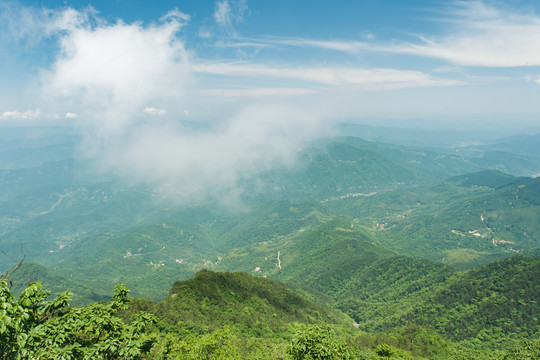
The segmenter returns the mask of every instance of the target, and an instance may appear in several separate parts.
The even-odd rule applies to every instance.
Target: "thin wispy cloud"
[[[236,88],[204,89],[197,91],[198,94],[215,98],[215,97],[234,98],[266,98],[270,97],[275,98],[284,98],[315,94],[319,92],[318,90],[311,88],[276,87],[251,87],[242,89]]]
[[[100,21],[97,17],[97,12],[93,7],[89,6],[82,11],[78,11],[71,8],[67,8],[62,11],[56,11],[43,7],[41,8],[24,6],[17,2],[0,1],[0,20],[2,23],[3,30],[0,36],[9,41],[18,41],[32,45],[39,43],[43,39],[56,35],[61,31],[69,31],[84,25],[87,25],[94,21]]]
[[[330,50],[356,54],[363,51],[370,51],[383,50],[384,48],[372,43],[359,41],[337,40],[328,40],[305,38],[275,37],[263,37],[261,38],[256,38],[240,39],[239,41],[226,44],[222,44],[222,46],[258,47],[272,47],[287,46],[305,48],[315,48],[325,50]]]
[[[540,85],[540,77],[536,76],[528,75],[525,77],[525,81],[528,83],[532,82],[537,84]]]
[[[406,42],[395,40],[391,42],[375,41],[375,36],[369,36],[368,41],[348,40],[331,40],[307,38],[273,37],[250,38],[240,39],[221,46],[281,47],[285,46],[335,51],[358,55],[365,52],[403,54],[440,59],[461,66],[494,67],[540,66],[540,49],[536,44],[540,43],[540,16],[534,13],[518,13],[513,10],[491,6],[482,1],[457,1],[449,4],[440,15],[434,17],[431,21],[445,23],[448,29],[445,34],[434,36],[416,34],[417,42]]]
[[[216,7],[215,11],[213,15],[215,20],[219,25],[226,26],[230,26],[232,25],[231,14],[231,7],[229,1],[225,0],[221,1],[216,2]]]
[[[234,35],[236,34],[235,25],[244,21],[244,16],[248,9],[247,0],[222,0],[216,2],[215,6],[215,10],[213,14],[213,18],[218,25],[227,32]]]
[[[540,50],[536,44],[540,43],[540,17],[532,13],[518,13],[502,8],[496,8],[479,1],[467,2],[461,1],[456,3],[449,10],[450,16],[444,19],[454,31],[450,34],[438,37],[422,37],[420,44],[406,44],[390,47],[388,51],[442,59],[463,66],[506,67],[540,66]]]
[[[314,68],[304,67],[288,67],[284,66],[274,67],[262,65],[219,63],[193,65],[193,70],[198,73],[219,75],[235,77],[254,77],[263,78],[288,79],[328,86],[359,86],[364,87],[385,86],[386,88],[428,86],[438,86],[461,85],[461,81],[446,79],[437,79],[427,74],[421,72],[390,69],[367,69],[347,67],[318,67]]]

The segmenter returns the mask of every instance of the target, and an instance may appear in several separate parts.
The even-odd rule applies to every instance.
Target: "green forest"
[[[540,355],[540,340],[528,340],[538,333],[538,299],[540,295],[540,285],[527,277],[538,276],[540,259],[517,257],[454,277],[445,284],[435,284],[433,293],[421,300],[412,298],[395,300],[391,309],[386,305],[365,300],[344,300],[339,305],[349,316],[332,307],[331,300],[327,303],[313,300],[318,294],[296,291],[275,281],[242,273],[200,271],[191,279],[174,283],[165,300],[155,303],[149,300],[129,297],[129,289],[122,285],[116,286],[112,299],[77,307],[68,305],[72,293],[64,292],[47,301],[49,294],[39,282],[29,284],[17,298],[11,292],[8,279],[2,280],[0,298],[1,302],[0,353],[2,359],[499,359],[537,359]],[[511,300],[515,291],[524,292],[520,282],[505,285],[504,272],[509,276],[523,275],[530,286],[517,304]],[[401,272],[410,272],[411,268],[396,266],[388,277],[399,277]],[[416,279],[410,279],[409,286],[414,286]],[[388,284],[380,284],[379,289],[388,288]],[[362,319],[369,319],[364,327]]]

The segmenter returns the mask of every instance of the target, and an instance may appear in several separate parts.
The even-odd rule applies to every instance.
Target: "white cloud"
[[[442,59],[461,66],[504,67],[540,66],[540,49],[536,44],[540,43],[540,17],[533,13],[520,13],[501,7],[491,6],[482,1],[457,1],[448,9],[447,16],[440,20],[447,21],[452,30],[449,34],[443,36],[427,38],[421,37],[422,42],[418,44],[403,44],[388,47],[388,51]]]
[[[213,15],[215,20],[219,25],[226,26],[230,26],[232,25],[231,14],[231,8],[230,4],[228,0],[222,0],[224,1],[220,1],[216,2],[216,6],[215,11]]]
[[[247,0],[236,0],[236,4],[235,2],[236,8],[236,13],[237,21],[242,22],[244,17],[244,14],[248,11]]]
[[[210,89],[200,90],[199,94],[207,95],[211,97],[231,97],[246,98],[269,97],[286,97],[313,94],[317,93],[316,89],[300,88],[294,88],[290,87],[286,88],[272,87],[263,87],[261,88],[233,89]]]
[[[357,53],[368,50],[377,50],[377,45],[369,43],[358,41],[321,40],[313,39],[290,38],[283,39],[276,39],[269,41],[271,43],[283,45],[295,46],[300,47],[313,47],[328,50],[332,50],[351,53]]]
[[[42,113],[40,109],[38,108],[36,109],[30,109],[23,112],[22,112],[15,110],[3,112],[0,116],[0,119],[5,120],[34,120],[39,119],[42,117]]]
[[[68,119],[77,119],[79,117],[77,113],[69,112],[68,111],[65,115],[65,118]]]
[[[267,38],[249,39],[229,44],[229,46],[250,46],[254,47],[273,46],[283,46],[306,47],[356,54],[371,52],[406,54],[441,59],[460,66],[503,67],[540,66],[540,48],[536,44],[540,43],[540,16],[534,13],[518,13],[507,8],[489,5],[482,1],[453,1],[444,10],[441,16],[433,21],[445,23],[448,31],[442,35],[426,37],[421,35],[417,36],[419,42],[400,42],[395,40],[391,43],[375,42],[371,33],[366,36],[367,42],[352,40],[327,40],[317,39],[273,37]]]
[[[94,25],[83,23],[61,33],[61,50],[52,66],[42,74],[43,94],[53,103],[79,115],[78,120],[85,136],[81,150],[96,160],[100,169],[114,172],[126,180],[150,185],[177,199],[188,201],[206,199],[229,201],[235,200],[241,191],[237,183],[239,179],[255,175],[272,167],[293,163],[298,150],[321,129],[320,115],[304,108],[264,102],[251,105],[242,101],[235,102],[233,109],[225,114],[214,108],[217,95],[207,93],[194,82],[191,57],[177,35],[186,19],[177,17],[164,18],[163,22],[147,26],[123,23],[109,24],[98,22]],[[178,121],[187,115],[186,106],[191,112],[206,115],[211,111],[211,124],[195,130],[185,127]],[[247,92],[263,95],[277,90],[247,88]],[[168,116],[150,118],[143,114],[156,115],[165,114],[165,108]],[[192,104],[190,98],[199,96],[200,103]],[[245,99],[248,93],[239,94]]]
[[[24,6],[17,2],[10,2],[2,1],[0,4],[0,21],[2,25],[2,32],[1,36],[9,38],[9,40],[20,41],[33,45],[45,38],[55,35],[62,31],[70,31],[93,21],[99,21],[96,17],[97,11],[90,6],[87,7],[81,11],[77,11],[71,8],[67,8],[62,11],[56,11],[45,8],[29,7]]]
[[[215,46],[226,47],[252,47],[260,49],[267,48],[278,48],[282,46],[303,47],[308,48],[308,47],[326,50],[331,50],[355,54],[364,51],[373,51],[378,50],[377,44],[358,41],[336,40],[326,40],[306,38],[280,37],[263,37],[261,38],[236,38],[235,41],[229,42],[218,42]],[[382,46],[380,50],[385,50]]]
[[[72,106],[85,120],[93,119],[91,125],[106,133],[120,131],[132,121],[144,106],[140,105],[157,99],[162,102],[182,95],[189,85],[191,74],[188,54],[176,34],[189,18],[176,10],[163,17],[161,23],[145,27],[140,24],[127,24],[120,22],[112,25],[100,24],[94,27],[85,24],[81,24],[65,33],[61,39],[61,51],[51,69],[42,73],[44,93]]]
[[[461,85],[460,81],[444,79],[436,79],[428,74],[416,71],[388,69],[367,69],[347,67],[317,67],[313,68],[305,67],[273,67],[261,65],[224,63],[210,63],[193,65],[193,69],[196,73],[230,76],[256,78],[266,78],[289,79],[329,86],[358,86],[368,88],[386,88],[428,86],[438,86]]]
[[[190,16],[180,11],[176,8],[173,9],[159,19],[163,23],[168,23],[172,24],[179,29],[187,24],[190,20]]]
[[[61,119],[60,115],[56,113],[50,113],[44,112],[39,108],[34,109],[29,109],[25,111],[20,111],[16,110],[6,111],[0,114],[0,120],[9,121],[15,124],[27,123],[29,122],[38,120],[42,125],[48,125],[56,123],[56,121]],[[67,113],[65,118],[69,118],[71,114],[71,116],[75,116],[77,114]]]
[[[127,179],[144,182],[165,191],[168,195],[180,200],[202,200],[209,199],[227,201],[234,201],[241,191],[237,183],[239,179],[251,176],[274,167],[293,164],[299,151],[309,139],[318,134],[320,130],[320,119],[318,115],[299,108],[286,107],[276,104],[259,104],[255,106],[248,106],[232,116],[222,120],[218,125],[210,130],[200,131],[192,131],[170,124],[149,124],[139,127],[132,127],[127,135],[114,142],[109,143],[103,165],[107,169],[118,172]]]
[[[247,0],[222,0],[216,2],[215,6],[215,10],[213,14],[214,19],[219,26],[227,32],[232,35],[236,35],[234,27],[235,24],[243,22],[244,15],[248,9],[247,4]]]
[[[147,107],[143,109],[143,112],[150,115],[164,115],[167,113],[166,109],[160,109],[152,107]]]

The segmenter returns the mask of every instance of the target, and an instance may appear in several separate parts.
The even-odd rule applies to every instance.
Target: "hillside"
[[[68,276],[66,277],[60,275],[56,272],[52,271],[41,265],[30,262],[23,262],[20,267],[11,277],[13,284],[12,291],[18,295],[25,289],[28,283],[38,281],[42,283],[44,288],[50,291],[53,295],[69,290],[72,294],[72,305],[81,305],[96,301],[104,301],[109,299],[110,295],[108,291],[101,292],[95,287],[84,283],[78,282]]]
[[[236,211],[202,206],[182,209],[162,208],[143,194],[139,197],[112,184],[104,194],[94,191],[66,197],[50,213],[22,220],[27,226],[4,227],[3,243],[19,252],[20,239],[34,239],[37,245],[32,247],[24,244],[30,260],[41,250],[40,262],[60,275],[89,284],[102,294],[117,283],[127,283],[138,296],[163,299],[168,284],[179,278],[186,279],[203,267],[223,270],[252,272],[285,280],[298,278],[317,289],[319,280],[332,283],[336,277],[345,277],[359,264],[401,254],[429,259],[463,269],[538,247],[538,179],[518,178],[498,172],[490,171],[457,176],[431,186],[409,187],[363,196],[338,198],[320,201],[269,201],[252,205],[249,210]],[[126,202],[138,205],[126,211],[119,211]],[[340,280],[335,283],[336,288],[342,285]],[[340,264],[334,269],[328,264]]]
[[[398,253],[445,263],[461,269],[469,268],[501,258],[540,247],[540,227],[536,220],[540,215],[540,208],[538,204],[540,178],[515,177],[495,171],[484,171],[450,178],[433,185],[408,187],[368,197],[360,197],[337,199],[327,203],[329,209],[349,215],[360,225],[368,229],[377,243]]]
[[[429,184],[447,177],[489,169],[512,170],[512,173],[533,173],[537,170],[524,171],[527,169],[540,169],[540,158],[535,162],[517,165],[523,161],[523,156],[510,153],[498,154],[498,164],[490,157],[482,153],[473,156],[453,151],[438,151],[426,148],[377,143],[350,136],[322,139],[313,143],[310,147],[306,148],[293,168],[279,169],[263,173],[258,179],[250,179],[244,184],[250,193],[258,199],[294,199],[310,197],[322,200],[342,197],[353,194],[367,194],[392,190],[408,185]]]
[[[32,310],[32,316],[27,328],[20,328],[16,322],[7,322],[0,333],[2,349],[16,353],[20,348],[44,358],[53,358],[63,354],[98,354],[103,358],[117,357],[128,349],[142,358],[177,359],[183,358],[298,359],[295,354],[307,351],[321,354],[328,349],[340,359],[357,358],[369,360],[394,359],[484,359],[511,360],[534,359],[540,349],[538,334],[537,304],[538,286],[531,287],[531,276],[537,276],[540,259],[516,257],[469,272],[452,276],[422,296],[410,299],[409,312],[403,312],[399,295],[388,293],[388,285],[400,283],[400,275],[412,274],[412,278],[405,277],[401,282],[416,287],[420,278],[417,273],[429,273],[431,265],[417,261],[408,267],[406,261],[392,261],[393,268],[386,271],[379,264],[370,270],[380,273],[367,280],[361,279],[359,298],[365,299],[357,306],[355,316],[359,319],[371,305],[379,306],[379,311],[367,314],[372,326],[379,326],[384,332],[360,331],[370,326],[366,321],[353,325],[350,318],[323,304],[319,295],[318,304],[274,281],[241,273],[218,273],[202,269],[191,279],[174,283],[166,299],[156,304],[144,299],[127,298],[128,289],[117,285],[114,298],[107,302],[93,303],[81,308],[67,308],[68,292],[51,303],[39,303],[45,294],[40,285],[32,284],[21,296],[17,306],[5,306],[15,301],[2,282],[2,304],[8,320],[18,311]],[[31,341],[27,344],[13,340],[15,331],[20,336],[28,334]],[[510,284],[501,278],[507,274],[523,279]],[[463,341],[458,344],[437,333],[433,328],[450,338]],[[396,319],[407,322],[407,326],[398,326]],[[423,322],[429,326],[414,325]]]
[[[202,333],[215,330],[224,326],[233,326],[243,333],[258,337],[271,336],[282,336],[286,333],[292,333],[294,323],[331,324],[338,327],[353,329],[353,320],[326,306],[322,303],[316,304],[304,297],[277,282],[261,277],[254,277],[244,273],[214,272],[207,270],[201,270],[191,279],[174,283],[166,299],[155,305],[152,310],[158,316],[165,319],[171,326],[180,324],[191,331]]]
[[[432,327],[441,334],[456,341],[467,340],[479,345],[490,342],[494,344],[512,339],[527,338],[538,338],[540,326],[538,319],[540,308],[536,300],[540,295],[540,285],[535,280],[540,272],[540,258],[516,256],[489,264],[463,273],[449,271],[406,259],[399,261],[392,260],[388,267],[378,264],[361,272],[342,293],[337,306],[352,317],[367,331],[385,330],[413,323]]]
[[[216,215],[215,206],[189,204],[189,211],[178,212],[178,205],[168,200],[163,193],[141,186],[131,186],[119,181],[112,174],[96,173],[91,161],[77,159],[73,150],[66,149],[62,159],[55,157],[55,148],[76,140],[75,136],[54,132],[32,142],[22,135],[13,140],[0,140],[6,150],[13,151],[10,157],[21,158],[18,167],[5,166],[0,172],[0,247],[12,253],[18,251],[21,241],[25,244],[28,257],[47,266],[52,266],[72,256],[67,250],[76,245],[78,253],[84,253],[84,243],[92,243],[105,238],[131,233],[148,224],[170,223],[170,219],[182,219],[182,227],[191,227],[192,218],[189,212],[198,212],[204,219],[192,221],[205,224],[205,231],[216,218],[226,218],[228,222],[235,216]],[[436,187],[431,185],[448,177],[498,167],[473,161],[469,155],[452,152],[371,142],[352,137],[320,139],[307,147],[292,166],[274,169],[255,178],[240,179],[242,205],[243,209],[259,209],[276,201],[295,202],[314,199],[330,206],[334,215],[356,215],[346,210],[349,206],[345,200],[356,200],[356,211],[364,211],[372,221],[378,205],[383,204],[386,212],[376,220],[383,224],[394,208],[407,211],[415,207],[407,203],[408,208],[400,208],[393,195],[414,187],[429,188],[432,193],[424,197],[423,202],[437,201],[437,191],[453,197],[457,195],[442,186]],[[41,160],[33,162],[23,161],[27,149],[38,152]],[[213,237],[227,236],[229,228],[225,227],[209,235]],[[499,157],[503,167],[513,166],[515,159]],[[397,244],[385,242],[385,246],[401,251]],[[263,241],[268,241],[268,236],[251,231]],[[440,261],[444,256],[429,254],[431,259]],[[10,266],[1,257],[0,266]],[[458,186],[447,184],[445,186],[454,189]],[[425,209],[430,214],[434,208],[430,207]],[[216,240],[215,245],[219,247],[221,242]],[[231,209],[221,209],[226,214]],[[91,248],[103,246],[95,244]]]
[[[537,301],[540,297],[540,285],[537,280],[540,273],[540,258],[531,258],[516,256],[486,265],[469,271],[450,280],[447,285],[440,288],[429,295],[425,304],[417,307],[407,318],[415,318],[421,324],[428,324],[455,340],[472,339],[493,339],[497,340],[507,338],[537,338],[540,334],[540,323],[538,317],[540,313],[540,306]]]

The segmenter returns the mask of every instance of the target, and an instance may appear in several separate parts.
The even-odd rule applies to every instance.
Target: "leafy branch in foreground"
[[[32,358],[49,359],[138,359],[152,347],[155,340],[144,333],[146,327],[158,320],[154,315],[140,312],[134,316],[131,323],[127,324],[116,314],[118,310],[127,308],[129,301],[127,297],[129,291],[124,285],[117,285],[113,297],[109,302],[92,304],[79,308],[69,308],[70,292],[59,293],[53,301],[45,301],[49,295],[48,291],[43,290],[39,282],[30,284],[17,299],[10,290],[8,282],[5,278],[0,284],[0,359],[28,359]]]

